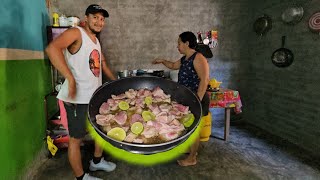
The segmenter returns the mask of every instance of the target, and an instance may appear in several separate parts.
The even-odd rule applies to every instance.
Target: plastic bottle
[[[51,26],[55,27],[58,27],[59,25],[59,17],[58,13],[54,12],[53,15],[53,25]]]

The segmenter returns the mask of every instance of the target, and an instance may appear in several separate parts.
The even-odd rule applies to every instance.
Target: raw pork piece
[[[120,111],[120,112],[116,114],[114,118],[115,118],[115,121],[120,125],[124,125],[125,124],[127,119],[127,115],[126,111]]]
[[[104,126],[113,122],[114,122],[114,115],[110,114],[105,115],[97,114],[96,116],[96,120],[97,124],[102,125],[100,126]]]
[[[154,126],[146,126],[145,125],[144,130],[141,134],[142,135],[146,138],[150,138],[154,137],[158,135],[158,132]]]
[[[115,96],[117,95],[111,95],[112,99],[117,100],[121,100],[126,98],[126,95],[124,93],[122,94]]]
[[[173,106],[174,109],[177,110],[183,114],[188,114],[189,108],[188,106],[184,106],[184,105],[176,103],[174,103]]]
[[[129,89],[129,90],[125,92],[126,97],[129,99],[134,99],[136,97],[137,93],[138,92],[132,89]]]
[[[105,102],[100,106],[99,111],[99,113],[102,114],[108,114],[109,113],[110,105],[106,102]]]
[[[167,133],[161,134],[160,133],[160,138],[164,140],[165,141],[170,141],[177,138],[177,136],[178,138],[180,134],[177,132],[172,131]]]
[[[129,132],[129,133],[124,140],[126,142],[133,142],[135,138],[136,139],[137,136],[139,136],[131,132]]]
[[[132,124],[136,122],[143,122],[143,118],[142,118],[141,114],[133,114],[131,117],[130,124]]]

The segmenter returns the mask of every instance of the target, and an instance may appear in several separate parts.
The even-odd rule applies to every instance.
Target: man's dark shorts
[[[65,102],[64,101],[64,106],[66,110],[67,118],[68,122],[69,136],[75,138],[79,139],[84,137],[87,134],[86,129],[87,112],[88,104],[76,104]]]

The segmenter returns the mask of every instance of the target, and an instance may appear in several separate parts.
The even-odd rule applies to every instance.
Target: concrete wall
[[[156,1],[122,0],[115,1],[107,0],[100,1],[94,0],[73,1],[61,0],[52,0],[53,5],[52,11],[83,17],[85,8],[92,3],[99,3],[108,9],[111,17],[106,20],[107,25],[101,35],[104,53],[114,71],[127,68],[164,68],[160,66],[153,66],[149,63],[156,57],[175,59],[180,58],[176,48],[177,37],[182,32],[188,30],[195,32],[215,29],[219,31],[219,45],[212,50],[214,57],[209,59],[211,76],[223,81],[222,87],[226,87],[239,90],[244,104],[243,111],[244,119],[248,122],[299,145],[319,156],[319,119],[320,115],[318,106],[320,97],[318,81],[319,71],[319,57],[317,53],[319,45],[319,36],[310,32],[307,27],[308,17],[320,7],[320,1],[303,0],[294,2],[302,4],[305,9],[305,15],[302,21],[294,26],[289,26],[282,23],[280,19],[281,11],[293,2],[288,0],[279,2],[275,0],[269,1],[253,1],[246,0],[236,1],[216,0],[188,1],[178,0],[173,1],[165,0]],[[44,134],[45,122],[43,111],[43,96],[51,90],[48,63],[43,60],[43,49],[46,45],[45,38],[46,14],[45,1],[38,2],[17,0],[13,1],[5,0],[0,7],[1,18],[0,25],[1,30],[0,43],[1,56],[0,61],[0,112],[1,122],[0,141],[2,145],[0,149],[0,158],[2,163],[6,165],[1,168],[0,179],[15,179],[35,156],[43,144],[42,138]],[[270,59],[272,52],[280,46],[280,39],[283,34],[287,35],[287,46],[295,53],[295,60],[291,67],[283,69],[273,66]],[[270,14],[274,21],[273,29],[265,36],[259,38],[252,30],[252,25],[255,19],[263,13]],[[217,110],[214,118],[221,119],[223,115],[221,111]]]
[[[181,0],[170,1],[166,0],[154,1],[127,0],[115,1],[86,1],[77,2],[77,6],[73,6],[74,1],[61,0],[52,2],[58,12],[68,15],[84,16],[84,10],[90,3],[98,3],[107,8],[110,14],[110,18],[106,20],[107,26],[101,34],[103,49],[113,70],[145,68],[164,68],[160,66],[153,66],[149,63],[156,57],[162,57],[177,60],[180,56],[177,51],[176,46],[177,37],[181,32],[189,30],[194,32],[215,29],[219,31],[219,45],[212,50],[214,57],[209,59],[211,75],[224,83],[220,86],[239,90],[243,104],[243,116],[247,122],[264,129],[278,136],[288,140],[310,151],[315,155],[319,155],[319,107],[319,87],[316,82],[319,74],[318,68],[319,64],[317,50],[319,43],[319,35],[310,32],[307,26],[308,18],[319,8],[319,1],[304,0],[264,1],[243,0],[239,1],[211,0],[193,1],[189,0],[185,1]],[[291,67],[281,69],[274,66],[271,62],[270,58],[273,51],[280,47],[282,34],[287,36],[286,46],[292,50],[295,56],[295,60]],[[299,24],[292,26],[282,23],[280,16],[283,10],[291,4],[301,4],[305,10],[305,15]],[[271,16],[274,22],[272,30],[262,37],[256,35],[253,31],[253,24],[256,19],[265,13]],[[223,109],[213,109],[214,119],[223,119]]]
[[[320,141],[319,137],[320,133],[320,112],[319,108],[320,100],[320,90],[319,81],[320,69],[319,52],[320,38],[319,34],[313,33],[308,29],[308,21],[310,16],[317,11],[319,11],[320,1],[314,1],[307,0],[293,1],[287,0],[279,2],[278,0],[264,1],[252,1],[252,6],[255,10],[251,19],[252,23],[258,17],[266,12],[273,20],[273,26],[272,30],[262,37],[256,36],[253,32],[248,38],[248,46],[250,47],[249,58],[243,59],[243,63],[250,64],[248,71],[249,84],[246,91],[245,108],[246,109],[245,118],[247,122],[264,129],[272,133],[304,148],[310,151],[316,156],[320,157]],[[295,58],[293,64],[286,68],[279,68],[273,65],[270,58],[273,52],[281,46],[281,36],[286,34],[286,48],[290,49],[294,54]],[[302,21],[295,25],[288,25],[283,23],[281,19],[282,12],[289,6],[294,4],[301,5],[305,12]]]
[[[248,59],[248,46],[246,45],[248,34],[251,29],[251,25],[248,21],[250,11],[248,6],[248,0],[231,1],[219,0],[203,0],[199,1],[185,0],[162,0],[158,1],[154,0],[147,1],[137,0],[119,0],[115,1],[107,0],[100,1],[92,0],[77,1],[77,7],[72,4],[76,1],[60,0],[52,0],[53,7],[51,11],[68,16],[77,16],[83,19],[85,10],[89,4],[96,3],[100,4],[108,10],[110,17],[106,19],[106,25],[101,35],[101,40],[104,52],[114,72],[124,69],[167,69],[161,65],[152,65],[151,62],[156,57],[178,60],[181,56],[177,50],[177,43],[178,35],[184,31],[193,31],[195,34],[200,31],[218,30],[219,45],[212,50],[214,57],[208,60],[210,64],[210,76],[215,78],[223,82],[222,87],[240,89],[240,80],[245,88],[246,87],[244,73],[248,64],[242,64],[241,59]],[[223,109],[213,109],[214,116],[218,119],[223,119]]]

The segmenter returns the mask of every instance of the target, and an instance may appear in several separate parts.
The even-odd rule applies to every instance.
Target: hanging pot
[[[273,53],[271,57],[272,63],[278,67],[286,67],[292,64],[293,60],[294,60],[294,56],[291,50],[284,48],[286,36],[282,36],[282,47],[273,52]]]
[[[261,36],[265,34],[272,29],[272,20],[268,15],[264,14],[263,16],[259,18],[254,22],[253,29],[257,34]]]
[[[296,24],[301,21],[302,17],[303,17],[304,11],[302,7],[290,7],[288,8],[284,11],[283,12],[281,17],[283,22],[285,22],[285,23],[293,25]]]

